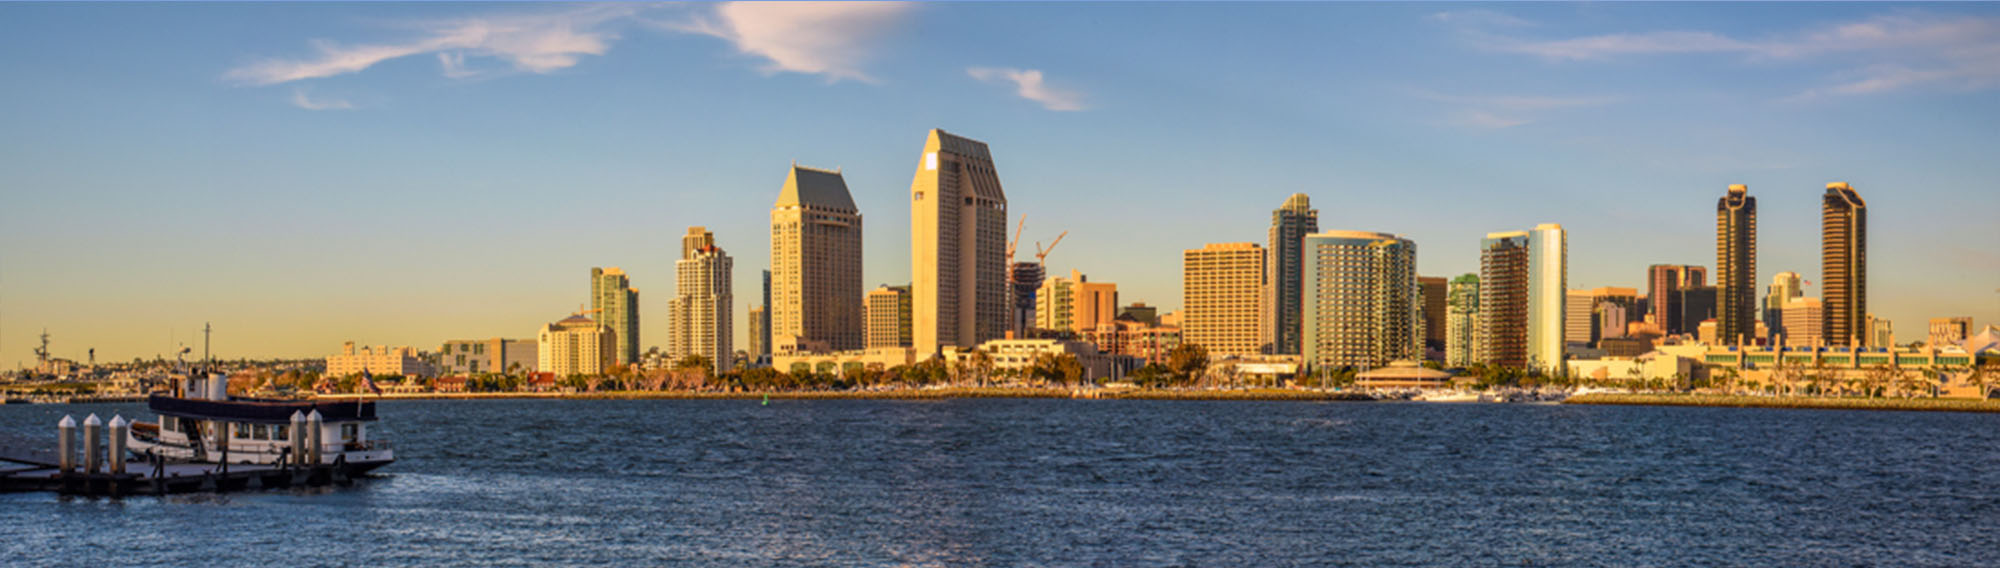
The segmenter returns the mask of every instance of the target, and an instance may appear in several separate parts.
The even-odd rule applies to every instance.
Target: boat
[[[1481,402],[1482,398],[1479,392],[1455,390],[1446,391],[1440,390],[1425,393],[1417,396],[1414,400],[1426,402]]]
[[[377,420],[375,402],[362,399],[331,401],[258,399],[228,396],[226,376],[210,374],[205,378],[190,377],[177,381],[172,394],[153,394],[147,398],[148,408],[160,418],[155,422],[134,421],[127,434],[127,450],[142,460],[180,463],[331,467],[350,477],[362,474],[394,462],[394,453],[389,440],[369,437],[369,425]]]

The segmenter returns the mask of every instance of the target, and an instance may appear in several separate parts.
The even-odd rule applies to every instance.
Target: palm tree
[[[1981,365],[1976,363],[1968,367],[1968,374],[1964,379],[1967,384],[1975,387],[1978,398],[1984,399],[1988,397],[1987,385],[1991,382],[1991,374],[1993,370],[1991,365]]]

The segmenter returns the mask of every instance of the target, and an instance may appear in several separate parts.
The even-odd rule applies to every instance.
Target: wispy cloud
[[[1040,70],[1005,68],[971,67],[966,70],[970,76],[981,81],[991,83],[1010,83],[1015,86],[1016,92],[1021,97],[1041,104],[1044,108],[1054,111],[1084,111],[1083,98],[1079,92],[1057,88],[1047,85]]]
[[[1526,39],[1497,32],[1492,20],[1432,18],[1458,27],[1467,38],[1483,49],[1532,55],[1555,61],[1605,61],[1631,57],[1682,54],[1726,54],[1740,56],[1747,62],[1766,64],[1831,61],[1845,67],[1828,78],[1834,83],[1806,89],[1792,100],[1832,95],[1858,95],[1927,88],[1968,91],[2000,88],[2000,18],[1929,14],[1906,12],[1755,38],[1742,38],[1709,31],[1676,30],[1606,34],[1560,39]]]
[[[731,2],[718,5],[709,13],[697,15],[685,22],[665,24],[670,29],[712,36],[729,41],[742,53],[767,59],[763,71],[767,73],[792,72],[825,76],[830,81],[846,79],[864,82],[874,82],[862,69],[880,37],[895,26],[912,8],[911,4],[880,2]]]
[[[479,16],[419,25],[420,36],[403,42],[355,45],[344,45],[322,39],[311,42],[317,55],[298,58],[267,58],[229,70],[224,78],[244,85],[272,85],[360,72],[385,61],[424,54],[438,54],[447,76],[468,77],[464,64],[466,56],[498,59],[518,72],[547,73],[575,66],[584,55],[603,55],[618,35],[605,24],[634,14],[640,7],[625,5],[599,5],[558,12]]]
[[[1522,95],[1463,95],[1447,94],[1424,90],[1414,90],[1411,94],[1418,98],[1447,104],[1458,108],[1448,122],[1453,125],[1482,129],[1503,129],[1530,124],[1547,111],[1608,105],[1622,101],[1622,97],[1602,96],[1544,96]]]
[[[1431,14],[1428,18],[1434,21],[1449,24],[1485,27],[1526,27],[1536,25],[1532,21],[1496,11],[1480,9],[1448,11]]]
[[[318,99],[311,98],[304,89],[295,89],[291,101],[293,105],[301,109],[318,111],[323,110],[350,110],[357,108],[351,103],[343,99],[322,98]]]

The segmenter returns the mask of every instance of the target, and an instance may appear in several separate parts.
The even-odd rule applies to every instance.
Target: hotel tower
[[[1318,231],[1318,211],[1311,208],[1307,194],[1297,193],[1289,197],[1280,208],[1273,211],[1268,236],[1268,253],[1265,304],[1270,324],[1267,341],[1273,354],[1297,354],[1301,352],[1301,326],[1303,289],[1311,283],[1305,282],[1301,269],[1304,261],[1302,239]]]
[[[809,351],[860,349],[863,345],[862,220],[840,172],[793,165],[771,213],[771,299],[766,311],[772,343],[765,346],[774,351],[798,350]]]
[[[1822,333],[1827,344],[1834,346],[1865,346],[1868,340],[1866,294],[1866,204],[1846,182],[1827,184],[1822,206]]]
[[[718,373],[732,369],[733,359],[733,259],[714,243],[714,235],[703,227],[691,227],[684,237],[681,258],[676,261],[676,297],[670,301],[669,359],[678,360],[694,354],[711,360],[713,371]]]
[[[1756,337],[1756,246],[1757,226],[1756,199],[1747,195],[1747,185],[1729,185],[1726,195],[1718,200],[1716,212],[1717,295],[1716,306],[1716,338],[1720,345],[1745,346],[1754,344]]]
[[[913,345],[920,358],[938,352],[941,346],[971,347],[990,339],[1002,338],[1008,326],[1007,203],[987,144],[934,129],[930,131],[911,186]]]

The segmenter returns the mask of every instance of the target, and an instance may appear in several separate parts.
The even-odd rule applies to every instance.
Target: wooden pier
[[[160,495],[185,493],[247,491],[276,488],[348,485],[373,465],[358,467],[344,462],[316,465],[285,465],[186,463],[168,463],[161,461],[131,461],[125,473],[87,472],[75,467],[65,473],[55,461],[45,461],[44,456],[0,453],[0,493],[53,491],[63,494],[97,496]]]

